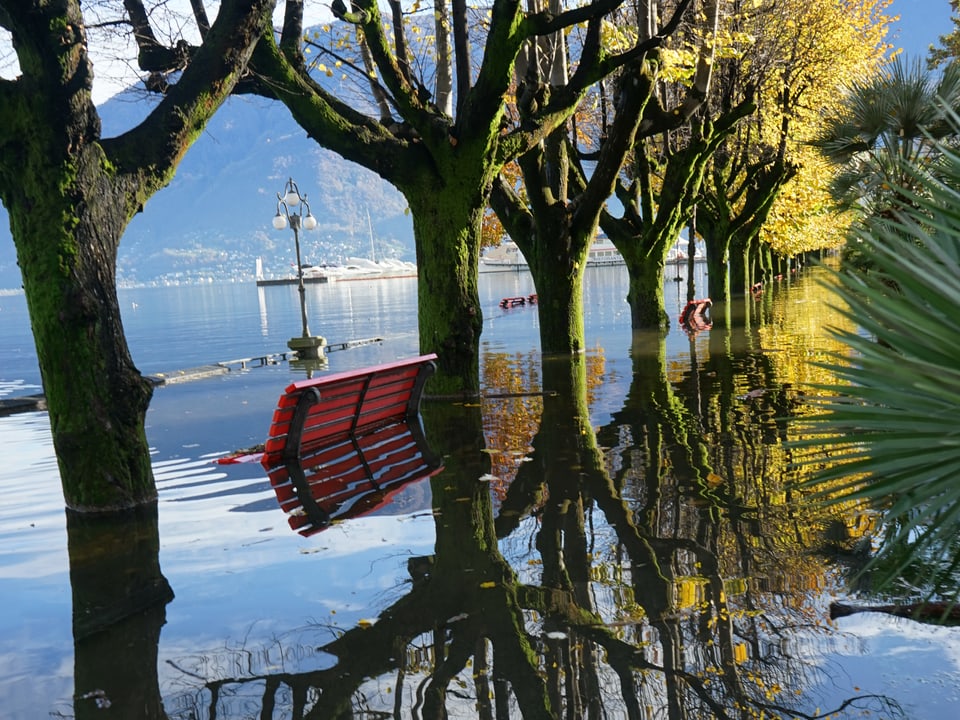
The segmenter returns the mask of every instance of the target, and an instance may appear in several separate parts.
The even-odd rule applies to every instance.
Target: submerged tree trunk
[[[166,614],[165,607],[175,596],[160,567],[157,505],[143,505],[131,512],[106,515],[67,513],[67,536],[70,561],[70,582],[73,600],[74,674],[74,713],[77,720],[99,720],[104,717],[133,718],[140,720],[166,720],[157,672],[158,645]]]
[[[634,329],[647,328],[656,328],[665,329],[669,327],[670,319],[666,311],[664,291],[665,252],[656,251],[648,257],[638,262],[628,260],[629,284],[627,299],[631,314],[631,324]],[[669,238],[663,237],[659,245],[667,243]],[[671,232],[670,237],[676,239],[676,232]]]
[[[121,137],[102,141],[100,121],[91,98],[92,67],[86,52],[84,22],[78,1],[54,3],[0,1],[0,19],[12,35],[23,75],[15,81],[0,80],[0,197],[8,210],[36,346],[66,505],[78,511],[113,511],[153,502],[156,497],[144,424],[152,389],[134,365],[125,340],[116,292],[115,270],[119,241],[130,219],[155,192],[167,184],[187,148],[234,87],[273,8],[271,0],[224,2],[192,65],[144,121]]]
[[[691,136],[683,148],[667,152],[665,158],[657,157],[662,151],[647,140],[636,145],[634,173],[637,179],[631,189],[619,185],[617,195],[627,210],[621,219],[603,213],[600,224],[625,258],[630,277],[629,303],[631,308],[633,328],[667,328],[669,324],[663,296],[664,267],[668,251],[688,222],[702,185],[706,166],[721,143],[733,130],[737,121],[753,110],[753,102],[748,100],[731,109],[715,121],[701,123],[691,128]],[[664,165],[662,177],[658,179],[653,170]]]
[[[11,212],[25,292],[36,346],[66,504],[74,510],[110,510],[133,506],[156,499],[144,423],[152,389],[133,364],[124,336],[115,283],[117,248],[125,221],[122,195],[109,191],[98,176],[104,159],[96,145],[83,150],[71,165],[69,160],[59,167],[72,167],[72,183],[52,166],[42,166],[39,173],[25,172],[23,177],[32,197],[47,198],[43,204],[13,202]]]
[[[479,193],[470,193],[476,200],[471,202],[467,193],[456,189],[442,189],[436,191],[406,192],[413,214],[418,266],[418,315],[420,348],[422,352],[436,352],[438,356],[438,373],[431,381],[429,389],[431,395],[454,395],[473,396],[479,394],[479,342],[483,321],[478,288],[478,271],[482,213]]]
[[[578,267],[557,267],[553,269],[544,268],[539,272],[540,280],[537,284],[540,327],[541,351],[547,354],[576,354],[584,351],[583,276],[583,271]],[[586,252],[582,252],[576,265],[585,264]]]
[[[668,252],[689,220],[694,199],[701,182],[703,168],[710,151],[709,138],[701,137],[691,141],[684,150],[672,154],[667,161],[662,187],[654,204],[652,166],[647,155],[637,152],[638,189],[635,193],[620,192],[620,198],[629,209],[619,221],[605,215],[603,227],[624,258],[629,275],[628,301],[631,311],[632,328],[669,328],[669,318],[666,312],[663,286],[665,265]]]
[[[730,279],[728,267],[729,250],[724,242],[721,248],[716,248],[711,252],[708,245],[707,258],[708,286],[708,295],[715,302],[724,302],[728,300],[730,295]]]
[[[798,167],[778,156],[773,162],[750,165],[742,178],[731,177],[727,166],[716,162],[709,176],[712,181],[704,186],[705,199],[701,206],[701,226],[708,249],[710,294],[714,302],[729,299],[731,293],[738,295],[748,292],[755,281],[753,262],[761,228],[766,222],[775,201],[784,185],[797,174]],[[715,276],[714,262],[720,263],[716,257],[722,250],[729,261],[729,275]]]
[[[743,295],[747,293],[752,282],[751,277],[750,249],[751,239],[740,234],[731,239],[730,264],[730,290],[733,295]]]

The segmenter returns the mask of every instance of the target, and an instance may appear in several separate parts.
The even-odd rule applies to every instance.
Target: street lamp
[[[312,215],[306,194],[301,194],[296,183],[291,177],[287,182],[283,194],[277,192],[277,210],[273,222],[273,227],[278,230],[284,229],[289,224],[294,234],[297,261],[298,283],[302,324],[302,333],[300,337],[291,338],[287,346],[297,352],[298,358],[311,359],[324,358],[325,338],[311,335],[308,325],[305,297],[305,291],[299,239],[299,229],[312,230],[317,226],[317,219]]]

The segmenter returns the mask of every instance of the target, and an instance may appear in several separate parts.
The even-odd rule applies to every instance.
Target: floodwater
[[[835,346],[824,330],[843,323],[812,271],[776,283],[731,307],[731,323],[689,336],[675,325],[665,336],[631,333],[623,268],[589,269],[585,301],[588,352],[579,360],[540,359],[535,308],[499,309],[498,299],[534,292],[525,272],[482,276],[484,400],[465,404],[424,402],[423,439],[440,463],[436,472],[393,489],[384,503],[305,536],[292,529],[259,463],[218,465],[216,458],[263,441],[279,393],[290,380],[417,355],[415,279],[335,283],[306,290],[311,329],[335,346],[326,368],[235,362],[227,375],[157,388],[147,421],[160,503],[133,526],[65,516],[46,414],[37,411],[0,418],[0,717],[11,720],[55,717],[191,720],[266,718],[882,718],[953,719],[960,707],[960,636],[957,631],[871,613],[830,621],[828,602],[845,597],[875,519],[854,510],[819,510],[795,484],[804,478],[784,442],[798,434],[787,418],[808,412],[802,397],[825,375],[813,363]],[[296,288],[222,285],[122,290],[125,329],[137,364],[147,374],[280,353],[301,327]],[[39,392],[39,377],[22,295],[0,293],[0,398]],[[668,282],[669,309],[674,319],[685,301],[682,285]]]

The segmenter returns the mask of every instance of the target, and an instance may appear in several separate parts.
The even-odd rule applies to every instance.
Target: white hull
[[[417,273],[417,266],[413,263],[390,259],[375,261],[365,258],[348,258],[345,263],[334,265],[303,265],[303,277],[306,282],[332,282],[346,280],[371,279],[393,277],[415,277]],[[257,264],[257,282],[263,282],[262,260],[258,257]],[[293,283],[297,282],[295,267],[293,276],[289,278],[283,278],[272,282],[288,281]]]
[[[514,242],[505,239],[499,246],[489,248],[481,255],[479,272],[483,273],[528,270],[529,267],[526,260]],[[625,266],[625,260],[609,240],[602,238],[593,243],[588,251],[587,267],[610,266]],[[666,264],[682,264],[687,262],[687,240],[680,240],[670,250],[666,260]],[[695,262],[705,261],[698,247]]]

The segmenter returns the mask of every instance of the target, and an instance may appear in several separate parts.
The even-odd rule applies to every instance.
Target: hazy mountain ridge
[[[291,175],[308,197],[320,225],[301,239],[305,263],[331,262],[350,255],[371,256],[371,234],[375,239],[376,253],[413,261],[415,256],[411,218],[405,213],[406,201],[398,191],[374,174],[319,147],[298,127],[282,104],[251,96],[229,98],[185,157],[170,186],[157,193],[131,223],[120,244],[117,275],[121,282],[149,282],[165,279],[252,279],[257,256],[263,257],[266,271],[285,275],[296,261],[291,230],[275,231],[270,223],[276,210],[276,196]],[[947,0],[894,0],[889,11],[901,15],[889,39],[911,56],[925,57],[928,45],[950,29],[951,8]],[[159,99],[132,88],[100,106],[104,137],[114,136],[138,123]],[[0,205],[0,289],[22,286],[6,210]],[[356,93],[357,108],[365,104],[363,90],[352,81],[317,73],[317,80],[337,92]]]
[[[276,211],[276,197],[291,176],[308,198],[319,225],[315,231],[300,233],[303,263],[335,262],[349,256],[387,256],[415,260],[412,225],[403,196],[378,176],[319,147],[292,119],[282,103],[242,95],[227,101],[186,155],[170,185],[154,195],[129,226],[121,242],[118,261],[118,281],[122,283],[182,282],[253,278],[257,256],[263,258],[266,273],[287,274],[296,262],[292,230],[275,231],[271,223]],[[131,89],[100,106],[104,137],[111,137],[138,123],[157,101]],[[22,285],[6,209],[0,208],[0,288],[14,288]]]

